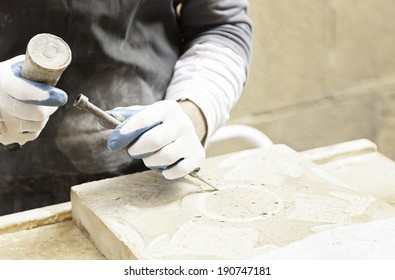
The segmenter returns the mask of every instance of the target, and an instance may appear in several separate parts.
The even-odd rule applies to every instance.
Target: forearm
[[[195,45],[185,53],[176,64],[172,80],[167,90],[165,99],[177,100],[189,100],[199,108],[205,120],[206,132],[204,143],[208,141],[214,132],[228,120],[230,111],[238,100],[242,92],[243,86],[246,80],[245,63],[240,57],[230,49],[223,46],[219,46],[206,43]]]
[[[183,32],[182,54],[174,68],[173,76],[166,93],[165,99],[177,100],[188,100],[198,107],[202,124],[195,124],[199,136],[205,144],[209,141],[214,132],[228,120],[232,109],[241,95],[247,76],[251,53],[251,24],[247,14],[248,0],[201,1],[185,0],[180,13],[180,22]],[[193,114],[194,119],[199,114]],[[201,127],[205,127],[203,133]]]

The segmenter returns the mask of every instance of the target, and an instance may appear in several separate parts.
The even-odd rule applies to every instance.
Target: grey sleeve
[[[251,56],[252,40],[251,36],[252,30],[250,19],[247,14],[248,0],[183,0],[180,14],[180,24],[183,31],[184,41],[183,52],[191,46],[199,43],[210,42],[229,47],[244,59],[247,68],[249,65]]]

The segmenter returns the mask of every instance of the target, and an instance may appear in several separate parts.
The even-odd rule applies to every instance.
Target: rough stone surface
[[[352,187],[356,192],[372,195],[383,200],[389,204],[395,207],[395,162],[377,151],[377,145],[366,139],[361,139],[305,151],[300,153],[303,157],[319,164],[319,167],[334,177],[340,180],[345,184]]]
[[[0,235],[0,259],[7,260],[84,260],[88,259],[97,260],[104,259],[103,255],[89,241],[74,224],[71,220],[50,225],[44,226],[29,230],[26,230]]]
[[[71,206],[70,202],[63,203],[54,205],[21,212],[7,215],[0,216],[0,234],[9,233],[23,230],[36,228],[45,225],[47,225],[71,219]]]
[[[200,175],[221,190],[213,192],[210,187],[193,178],[186,178],[175,181],[164,180],[159,173],[151,171],[79,185],[72,188],[72,203],[73,221],[86,233],[103,255],[110,259],[207,259],[211,258],[228,259],[254,258],[312,235],[328,230],[352,224],[369,222],[374,220],[395,216],[395,208],[371,195],[358,193],[326,173],[291,149],[283,145],[274,145],[269,148],[249,150],[212,158],[206,161]]]
[[[395,260],[395,218],[389,218],[362,224],[349,225],[313,235],[301,240],[256,257],[263,259],[285,259],[289,260],[293,259],[324,260],[338,259],[349,260]]]

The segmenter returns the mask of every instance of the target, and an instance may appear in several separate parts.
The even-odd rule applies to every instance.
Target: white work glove
[[[46,124],[50,115],[67,102],[67,94],[63,91],[57,88],[25,79],[21,77],[21,71],[25,55],[21,55],[0,63],[0,143],[7,145],[13,143],[18,143],[22,145],[29,141],[36,139]]]
[[[190,118],[176,101],[168,100],[160,101],[148,106],[143,106],[119,107],[107,112],[123,122],[110,134],[107,143],[110,150],[120,150],[126,147],[129,154],[134,158],[142,159],[144,163],[148,168],[161,171],[162,175],[168,179],[175,179],[183,177],[200,167],[205,157],[205,150],[200,142]]]

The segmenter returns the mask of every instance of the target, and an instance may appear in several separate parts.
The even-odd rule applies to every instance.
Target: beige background
[[[253,22],[254,49],[250,75],[241,100],[232,112],[230,124],[245,124],[250,125],[264,132],[276,143],[283,143],[298,151],[360,138],[367,138],[378,144],[379,151],[395,160],[395,0],[250,0],[249,13]],[[210,149],[217,152],[221,147],[213,145]]]

